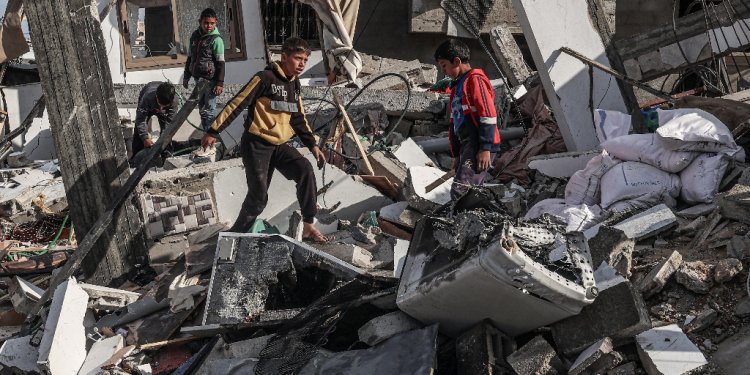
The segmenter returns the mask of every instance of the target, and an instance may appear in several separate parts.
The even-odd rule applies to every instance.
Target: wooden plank
[[[344,107],[342,99],[338,93],[334,92],[333,97],[336,104],[343,118],[345,123],[353,138],[357,146],[360,155],[364,163],[367,174],[372,176],[374,173],[373,169],[368,157],[367,153],[364,148],[363,148],[356,131],[356,129],[353,125]]]

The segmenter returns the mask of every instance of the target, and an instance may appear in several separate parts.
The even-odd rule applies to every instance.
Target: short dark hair
[[[170,82],[165,82],[160,84],[157,88],[156,93],[157,100],[159,104],[168,105],[172,104],[175,96],[175,88]]]
[[[217,13],[216,13],[214,9],[210,8],[205,8],[201,13],[200,18],[201,20],[205,18],[213,18],[218,19]]]
[[[310,55],[311,50],[307,41],[301,38],[297,37],[288,37],[284,42],[282,46],[282,53],[285,53],[286,55],[290,55],[297,52],[304,52]]]
[[[470,58],[470,50],[468,46],[463,42],[459,40],[455,39],[449,39],[439,45],[434,54],[435,60],[444,59],[452,62],[457,56],[460,59],[462,63],[468,63]]]

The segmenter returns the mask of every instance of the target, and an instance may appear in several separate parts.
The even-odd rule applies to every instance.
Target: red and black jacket
[[[497,126],[498,118],[494,103],[495,93],[488,78],[481,69],[472,69],[466,73],[461,101],[464,117],[463,124],[460,124],[459,134],[456,134],[453,116],[451,115],[451,126],[449,130],[449,136],[452,156],[456,157],[460,156],[461,144],[473,139],[477,144],[472,145],[479,151],[486,150],[493,152],[499,151],[501,140],[500,134]],[[456,92],[454,88],[451,92],[449,103],[453,103]]]

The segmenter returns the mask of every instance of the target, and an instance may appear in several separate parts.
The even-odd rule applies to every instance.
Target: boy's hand
[[[489,150],[482,150],[484,151],[479,151],[476,156],[477,160],[477,171],[482,172],[488,170],[490,167],[491,155]]]
[[[189,79],[184,79],[182,83],[183,87],[186,89],[188,89],[189,81]]]
[[[208,149],[211,146],[215,144],[216,138],[210,134],[206,134],[202,137],[201,141],[201,145],[204,150]]]
[[[143,140],[143,144],[145,148],[149,148],[153,147],[154,143],[153,139],[149,137],[150,138],[146,138],[148,139]]]
[[[322,152],[318,146],[316,146],[311,150],[313,154],[317,161],[317,163],[318,169],[322,169],[326,162],[324,154]]]
[[[221,95],[223,91],[223,86],[216,85],[214,89],[214,94],[217,96]]]

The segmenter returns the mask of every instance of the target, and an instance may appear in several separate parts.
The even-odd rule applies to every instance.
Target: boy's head
[[[311,51],[307,42],[303,39],[296,37],[290,37],[285,40],[282,46],[281,63],[281,68],[287,76],[292,76],[301,74],[304,70]]]
[[[470,49],[466,44],[456,39],[449,39],[439,45],[435,52],[434,56],[443,73],[455,79],[463,73],[470,69],[469,58],[470,60]]]
[[[168,82],[164,82],[157,87],[156,95],[157,99],[157,103],[161,106],[170,106],[173,102],[175,95],[175,88],[172,84]]]
[[[216,12],[211,8],[207,8],[202,11],[199,22],[201,29],[204,33],[211,33],[216,27],[218,18]]]

